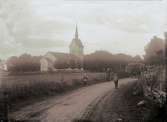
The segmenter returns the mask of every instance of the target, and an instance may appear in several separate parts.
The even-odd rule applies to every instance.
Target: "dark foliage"
[[[40,62],[41,56],[32,56],[28,54],[24,54],[18,57],[15,56],[11,57],[7,60],[8,70],[11,72],[27,72],[40,71]]]
[[[89,55],[86,55],[84,58],[84,68],[91,71],[106,71],[108,67],[109,68],[113,69],[111,70],[115,72],[120,72],[125,71],[125,68],[127,64],[134,61],[134,59],[137,60],[131,56],[124,54],[116,54],[114,55],[106,51],[96,51],[96,52]],[[141,61],[141,59],[138,60]]]
[[[164,39],[163,41],[162,39],[155,36],[151,39],[151,40],[145,47],[145,52],[144,59],[146,64],[158,64],[158,65],[163,63],[164,61],[165,45]]]

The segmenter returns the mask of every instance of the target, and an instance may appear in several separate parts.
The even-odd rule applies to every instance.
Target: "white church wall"
[[[41,63],[40,68],[41,72],[47,72],[48,70],[48,63],[47,59],[43,58],[40,60],[40,65]]]

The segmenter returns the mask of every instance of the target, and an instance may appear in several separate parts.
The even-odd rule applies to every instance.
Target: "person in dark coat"
[[[113,78],[116,90],[117,88],[118,90],[118,77],[117,73],[114,73],[114,77]]]

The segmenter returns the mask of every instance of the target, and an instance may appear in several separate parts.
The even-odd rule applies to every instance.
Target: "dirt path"
[[[60,96],[55,97],[39,103],[25,107],[18,111],[10,114],[10,117],[17,119],[37,119],[42,121],[43,122],[70,122],[75,118],[77,118],[83,114],[86,109],[89,109],[89,105],[96,100],[98,100],[105,94],[110,91],[112,92],[114,90],[114,86],[113,82],[106,82],[104,83],[97,84],[90,86],[81,88],[70,93]],[[122,84],[126,84],[126,83],[134,81],[134,79],[128,78],[124,79],[121,79],[119,83]]]

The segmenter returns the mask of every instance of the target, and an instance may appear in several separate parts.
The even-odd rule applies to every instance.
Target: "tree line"
[[[13,56],[7,59],[9,60],[5,61],[7,62],[8,70],[8,71],[13,72],[27,72],[40,71],[40,62],[41,56],[32,56],[29,54],[22,54],[21,56],[17,57],[18,56]]]
[[[86,55],[85,54],[82,63],[81,60],[77,59],[73,59],[73,58],[66,60],[66,57],[57,61],[54,65],[57,68],[62,68],[60,69],[67,68],[80,68],[82,67],[87,70],[92,71],[106,71],[107,68],[111,68],[112,70],[117,71],[125,70],[125,68],[128,64],[132,63],[136,62],[134,63],[154,64],[161,64],[164,62],[165,42],[164,40],[158,37],[154,36],[150,41],[144,48],[145,52],[144,59],[143,59],[138,55],[133,57],[129,55],[121,53],[119,54],[113,54],[109,52],[102,50],[97,51],[93,53]],[[18,57],[14,56],[11,57],[7,60],[8,70],[12,72],[23,72],[40,71],[40,58],[41,60],[42,56],[33,56],[29,54],[22,54],[22,55]]]
[[[129,55],[123,54],[116,54],[114,55],[106,51],[97,51],[93,53],[88,55],[86,55],[84,56],[83,61],[78,58],[74,57],[69,59],[66,57],[60,59],[55,62],[54,66],[57,68],[63,69],[64,68],[82,68],[82,66],[85,70],[94,71],[104,71],[108,68],[112,68],[114,70],[119,70],[124,69],[126,65],[130,62],[136,61],[136,60],[140,61],[142,60],[139,56],[133,57]],[[32,56],[29,54],[24,54],[18,57],[14,56],[10,57],[7,61],[8,69],[10,72],[27,72],[36,71],[40,71],[40,58],[41,60],[42,56]]]

